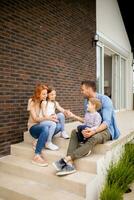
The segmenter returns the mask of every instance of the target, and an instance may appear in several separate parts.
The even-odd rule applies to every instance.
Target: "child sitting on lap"
[[[95,130],[100,126],[102,119],[100,115],[97,111],[101,109],[101,103],[99,99],[95,98],[91,98],[90,97],[89,102],[87,106],[87,112],[85,113],[84,120],[83,119],[84,124],[80,125],[77,127],[77,131],[78,141],[81,143],[85,143],[87,139],[83,137],[82,131],[86,129],[86,128],[90,128],[91,130]]]

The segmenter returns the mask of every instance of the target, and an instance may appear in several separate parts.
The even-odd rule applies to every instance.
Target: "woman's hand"
[[[58,120],[56,115],[53,115],[49,116],[49,120],[51,121],[58,122],[60,121]]]

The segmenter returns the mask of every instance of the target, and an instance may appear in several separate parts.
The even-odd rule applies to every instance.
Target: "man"
[[[87,107],[88,99],[92,98],[96,98],[100,100],[102,105],[101,110],[99,110],[99,112],[102,118],[102,122],[100,126],[94,130],[87,128],[85,128],[87,129],[82,131],[84,138],[88,138],[84,144],[80,145],[78,139],[76,130],[73,130],[71,136],[69,146],[67,152],[67,156],[53,163],[54,166],[58,172],[56,174],[59,176],[70,174],[75,172],[76,170],[73,164],[74,160],[78,159],[90,153],[91,153],[92,148],[97,144],[102,144],[106,142],[107,141],[116,139],[119,137],[120,133],[117,127],[116,123],[114,110],[113,105],[111,100],[108,96],[96,93],[96,83],[93,81],[83,81],[81,84],[81,92],[85,98],[84,107],[86,113]],[[73,117],[74,117],[80,121],[81,121],[79,116],[73,115]],[[71,117],[71,112],[70,115]]]

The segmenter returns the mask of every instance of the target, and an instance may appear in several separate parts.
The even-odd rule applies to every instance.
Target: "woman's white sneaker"
[[[50,150],[54,151],[59,149],[59,147],[51,142],[47,143],[46,143],[45,147]]]
[[[65,139],[69,139],[69,135],[65,132],[67,131],[62,131],[61,133],[61,137],[63,137]]]

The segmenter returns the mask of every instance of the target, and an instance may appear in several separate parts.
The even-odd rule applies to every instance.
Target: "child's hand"
[[[74,117],[74,114],[70,111],[69,110],[67,114],[68,116],[69,117]]]
[[[64,110],[64,113],[67,118],[68,116],[68,112],[69,114],[70,110]]]

